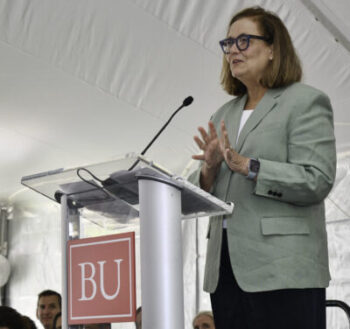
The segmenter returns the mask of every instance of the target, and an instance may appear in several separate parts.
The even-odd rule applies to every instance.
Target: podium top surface
[[[68,169],[59,169],[23,177],[21,181],[23,185],[56,202],[60,202],[62,195],[66,195],[70,207],[89,210],[125,223],[130,219],[139,217],[138,179],[145,176],[177,187],[181,189],[182,211],[182,218],[190,218],[223,214],[228,214],[232,212],[232,206],[212,196],[181,177],[174,175],[162,167],[139,155],[131,154],[119,159],[111,161]]]

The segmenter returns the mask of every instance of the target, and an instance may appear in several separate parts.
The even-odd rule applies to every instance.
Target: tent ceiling
[[[196,126],[205,124],[215,110],[229,98],[219,87],[219,74],[222,60],[218,42],[225,34],[230,15],[238,9],[252,5],[260,5],[278,13],[287,25],[302,60],[305,74],[304,81],[321,89],[330,95],[335,111],[337,145],[339,154],[345,157],[350,150],[350,93],[350,25],[346,16],[350,11],[349,1],[230,1],[171,0],[74,0],[47,1],[43,0],[0,0],[0,148],[1,158],[0,183],[0,200],[14,203],[33,199],[34,193],[21,188],[20,181],[22,176],[63,167],[68,167],[109,160],[131,151],[140,152],[185,97],[192,95],[196,101],[177,115],[169,127],[149,151],[148,156],[179,174],[188,163],[192,154],[197,152],[192,137],[196,132]]]

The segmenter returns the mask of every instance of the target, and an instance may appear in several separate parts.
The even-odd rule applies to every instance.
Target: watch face
[[[250,161],[250,171],[255,172],[253,173],[258,173],[259,171],[260,166],[260,162],[258,160],[252,159]]]

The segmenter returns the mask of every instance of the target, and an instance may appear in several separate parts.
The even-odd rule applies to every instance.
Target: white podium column
[[[147,329],[175,329],[184,328],[184,311],[183,276],[181,214],[181,190],[173,183],[158,178],[141,176],[139,180],[140,219],[141,275],[142,315],[142,328]]]
[[[62,289],[61,293],[62,301],[61,309],[62,315],[62,328],[67,329],[72,327],[68,325],[68,267],[67,246],[67,243],[69,240],[79,238],[80,230],[79,222],[80,224],[79,211],[75,208],[70,209],[68,204],[68,200],[67,196],[63,194],[60,199],[61,207],[61,250],[62,272]],[[72,235],[74,232],[75,236]],[[70,225],[72,226],[70,230]]]
[[[67,196],[62,194],[61,201],[61,242],[62,276],[62,289],[61,293],[62,301],[61,309],[62,313],[62,329],[68,329],[68,321],[67,323],[68,317],[67,315],[68,311],[68,300],[67,267],[67,251],[66,247],[69,239],[69,211],[67,201]]]

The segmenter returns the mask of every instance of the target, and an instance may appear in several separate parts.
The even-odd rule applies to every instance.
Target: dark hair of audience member
[[[136,310],[136,314],[135,312],[136,315],[140,313],[141,311],[142,313],[142,306],[139,306]]]
[[[62,300],[61,296],[58,292],[51,290],[45,290],[40,293],[39,292],[38,299],[38,303],[41,297],[52,296],[57,296],[59,305],[61,308]]]
[[[23,329],[24,326],[21,314],[19,313],[14,309],[10,307],[6,306],[0,306],[0,327],[4,327],[10,329]]]
[[[141,329],[142,327],[142,306],[140,306],[136,309],[135,318],[135,323],[136,329]]]
[[[32,319],[27,316],[23,315],[22,317],[23,327],[25,329],[37,329],[37,328],[34,321]]]

